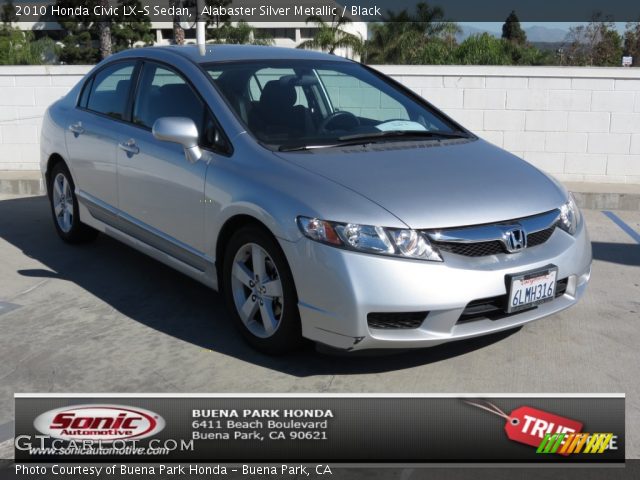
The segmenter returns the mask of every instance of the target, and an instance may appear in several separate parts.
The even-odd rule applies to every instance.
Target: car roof
[[[231,61],[237,60],[242,61],[284,59],[339,61],[349,62],[349,60],[339,56],[314,51],[292,48],[248,45],[207,44],[205,48],[204,56],[197,45],[173,46],[156,46],[130,49],[120,53],[117,57],[132,56],[144,56],[148,51],[165,52],[169,55],[178,54],[196,63],[205,63]]]

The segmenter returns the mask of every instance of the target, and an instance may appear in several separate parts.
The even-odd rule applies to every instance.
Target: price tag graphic
[[[538,447],[543,437],[548,433],[578,433],[582,431],[583,426],[582,422],[560,416],[528,406],[523,406],[516,408],[509,415],[490,402],[481,403],[466,401],[465,403],[484,410],[504,418],[506,421],[504,428],[506,435],[510,440],[536,447]],[[568,452],[561,455],[568,455]]]

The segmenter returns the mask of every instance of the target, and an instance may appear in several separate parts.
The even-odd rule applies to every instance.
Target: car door
[[[136,65],[136,61],[121,61],[110,64],[90,77],[85,84],[78,104],[69,115],[69,120],[65,134],[68,154],[78,193],[81,200],[88,198],[95,203],[102,203],[114,208],[118,206],[116,147],[126,125],[123,121],[126,116],[132,82]]]
[[[207,165],[207,154],[199,162],[191,163],[186,159],[182,145],[156,140],[151,131],[154,121],[161,117],[174,116],[191,118],[200,130],[204,127],[206,107],[189,83],[172,68],[146,60],[141,69],[133,104],[131,123],[127,132],[119,137],[117,153],[118,195],[121,214],[131,230],[129,233],[196,268],[203,269],[204,247],[204,188]]]

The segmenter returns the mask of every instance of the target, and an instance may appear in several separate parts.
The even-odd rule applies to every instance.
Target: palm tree
[[[314,23],[317,28],[313,39],[304,41],[296,48],[307,49],[311,49],[325,51],[334,55],[337,48],[349,48],[355,53],[359,53],[362,51],[363,43],[362,39],[357,36],[343,30],[344,25],[351,23],[351,20],[347,17],[333,17],[331,23],[328,23],[318,16],[311,16],[307,18],[306,23]]]
[[[450,40],[458,31],[457,25],[444,20],[444,13],[441,7],[431,7],[426,3],[417,3],[415,14],[411,14],[405,9],[398,13],[387,11],[382,23],[371,26],[372,35],[366,46],[367,63],[397,63],[401,64],[412,63],[418,57],[426,42],[435,38]]]
[[[183,45],[185,41],[185,34],[184,30],[181,25],[180,21],[180,17],[178,15],[174,15],[173,20],[173,37],[175,45]],[[169,7],[179,7],[180,1],[178,0],[169,0]]]
[[[260,32],[260,30],[253,27],[243,20],[239,20],[235,26],[229,22],[226,22],[212,29],[208,29],[207,34],[208,42],[213,43],[238,44],[265,45],[272,45],[275,41],[268,35]]]
[[[101,59],[105,59],[112,54],[112,46],[111,29],[110,25],[112,21],[104,15],[102,15],[98,23],[99,36],[100,48],[100,55]],[[108,9],[110,7],[109,0],[100,0],[100,6],[105,9]]]

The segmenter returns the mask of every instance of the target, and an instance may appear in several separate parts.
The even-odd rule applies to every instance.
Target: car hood
[[[481,224],[525,217],[557,208],[566,201],[566,190],[552,179],[525,161],[479,138],[474,141],[459,141],[400,143],[391,142],[352,147],[321,149],[311,151],[280,153],[279,157],[333,181],[366,197],[390,212],[412,228],[440,228]]]

